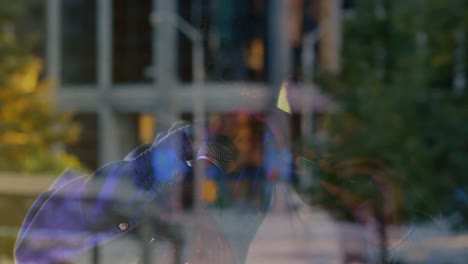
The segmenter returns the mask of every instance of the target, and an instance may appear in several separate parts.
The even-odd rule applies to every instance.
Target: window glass
[[[206,76],[208,80],[219,81],[263,81],[265,74],[265,8],[264,1],[247,1],[243,0],[237,1],[232,0],[224,1],[201,1],[197,6],[189,1],[180,0],[179,5],[179,13],[185,20],[190,21],[202,32],[204,37],[205,59]],[[192,81],[192,62],[191,57],[192,42],[182,35],[179,39],[179,74],[182,81]]]
[[[64,84],[96,84],[96,1],[74,0],[63,0],[61,3],[61,18],[62,22],[61,31],[61,40],[62,58],[61,66],[62,73],[61,77]]]
[[[135,1],[129,0],[115,0],[113,4],[113,81],[116,83],[138,83],[151,81],[150,77],[145,75],[145,72],[151,64],[151,27],[149,19],[152,6],[150,0]]]

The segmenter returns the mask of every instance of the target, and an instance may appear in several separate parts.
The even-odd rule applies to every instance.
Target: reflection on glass
[[[265,81],[265,46],[266,33],[265,20],[266,4],[262,1],[209,1],[201,1],[196,5],[187,1],[179,1],[180,15],[202,30],[206,54],[206,67],[208,80],[221,81]],[[189,40],[180,35],[179,40],[179,73],[182,81],[188,81],[192,80],[191,61],[191,44]]]
[[[96,26],[96,1],[72,0],[62,0],[61,5],[62,9],[60,14],[62,23],[61,28],[61,49],[62,53],[61,64],[61,79],[64,84],[96,84]]]
[[[152,8],[151,0],[136,1],[128,0],[115,0],[113,3],[113,55],[114,59],[113,64],[113,81],[116,83],[138,83],[152,81],[145,73],[151,64],[151,34],[152,30],[149,19]]]

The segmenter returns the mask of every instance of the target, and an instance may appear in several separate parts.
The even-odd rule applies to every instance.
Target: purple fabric
[[[16,263],[56,263],[71,259],[91,249],[95,246],[132,233],[147,216],[151,216],[154,222],[161,227],[160,233],[169,236],[173,240],[180,240],[180,236],[164,227],[168,223],[160,219],[160,210],[166,209],[163,205],[170,193],[181,179],[180,175],[187,175],[191,173],[191,169],[185,161],[193,159],[194,152],[191,134],[192,127],[184,126],[160,138],[155,144],[133,159],[109,163],[88,176],[75,177],[64,176],[56,181],[51,190],[40,195],[28,214],[21,229],[15,248]],[[236,217],[216,220],[218,230],[231,244],[243,245],[232,249],[240,263],[245,257],[248,246],[260,224],[268,207],[270,196],[268,185],[263,168],[255,168],[242,175],[228,176],[215,173],[209,177],[216,180],[222,194],[216,210],[229,209]],[[248,201],[244,196],[238,201],[233,200],[235,190],[231,190],[230,181],[249,181],[251,186],[247,195],[251,196],[253,201],[262,201],[261,203]],[[237,225],[244,234],[243,242],[231,242],[241,237],[231,232],[233,225]],[[268,152],[274,156],[274,151],[271,147]],[[275,162],[283,160],[272,157]],[[207,219],[211,219],[211,215],[206,215]],[[256,212],[253,218],[251,212]],[[281,163],[274,164],[281,167]]]
[[[146,207],[156,196],[170,184],[169,174],[163,174],[167,171],[160,170],[158,176],[153,171],[154,155],[164,154],[168,157],[178,157],[182,158],[190,153],[188,148],[182,145],[188,143],[180,141],[186,139],[184,127],[164,138],[149,150],[144,152],[134,159],[129,161],[120,161],[107,164],[89,176],[74,178],[67,174],[61,175],[49,191],[40,195],[28,213],[18,237],[15,249],[15,255],[17,263],[52,263],[71,258],[109,240],[133,230],[141,220],[142,215],[147,212]],[[166,165],[171,173],[175,173],[174,169],[186,170],[184,161],[178,160]],[[122,232],[119,228],[120,223],[128,223],[129,229]]]

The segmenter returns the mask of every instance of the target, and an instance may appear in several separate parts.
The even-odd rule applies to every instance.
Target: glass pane
[[[146,99],[134,89],[131,97],[122,99],[125,90],[110,98],[97,97],[96,108],[89,107],[93,101],[84,93],[74,100],[91,100],[74,118],[82,127],[79,142],[67,149],[73,156],[60,153],[74,132],[60,133],[61,128],[73,127],[66,119],[48,111],[56,108],[52,101],[47,101],[48,91],[27,68],[13,75],[0,66],[0,73],[12,80],[0,90],[0,216],[0,263],[12,263],[15,253],[19,263],[269,263],[403,263],[407,264],[438,263],[466,264],[468,257],[468,142],[468,97],[465,80],[467,57],[465,50],[468,27],[463,19],[468,9],[452,1],[409,1],[225,0],[180,0],[178,14],[202,31],[205,38],[206,64],[209,81],[218,81],[219,90],[206,96],[205,120],[200,120],[192,105],[183,105],[190,97],[182,91],[177,111],[186,122],[175,122],[167,129],[168,118],[160,112],[143,114],[137,111],[149,111],[148,102],[143,102],[140,108],[132,106]],[[147,42],[149,2],[115,1],[114,40],[115,71],[120,68],[123,74],[113,74],[121,82],[141,82],[149,52],[138,45]],[[265,44],[265,28],[274,29],[283,18],[288,24],[293,63],[280,55],[273,60],[290,67],[294,80],[288,79],[278,93],[267,94],[279,98],[277,105],[264,106],[269,99],[264,93],[246,91],[251,84],[241,91],[222,89],[232,81],[262,81],[265,55],[270,59],[283,49],[274,42],[284,40],[285,34],[272,34]],[[68,44],[63,65],[77,82],[84,80],[79,68],[81,60],[93,62],[96,54],[79,56],[81,37],[94,36],[96,23],[89,27],[94,33],[81,31],[92,13],[84,1],[64,1],[62,12]],[[191,81],[191,42],[180,34],[178,59],[182,81]],[[14,28],[2,19],[11,12],[6,5],[17,1],[3,1],[0,7],[0,29],[11,30],[0,38],[0,54],[8,54],[5,45],[15,43],[10,34]],[[60,175],[54,168],[63,159],[73,167],[79,158],[87,171],[68,170]],[[339,55],[340,74],[329,74],[323,60]],[[323,34],[312,42],[307,38],[318,26]],[[97,169],[99,152],[110,162]],[[317,83],[298,83],[312,74]],[[349,16],[340,12],[341,3],[354,14]],[[280,19],[265,25],[264,16]],[[280,5],[263,6],[279,2],[290,5],[282,10]],[[314,68],[318,52],[320,56],[319,71]],[[325,40],[316,51],[317,40]],[[5,165],[19,164],[11,170]]]
[[[61,2],[62,10],[61,14],[62,24],[61,41],[62,49],[62,82],[65,84],[96,84],[96,2],[83,0],[64,0]]]
[[[263,81],[265,77],[265,28],[265,4],[261,1],[236,1],[232,0],[224,1],[198,1],[197,6],[189,1],[179,0],[179,13],[185,20],[189,21],[202,32],[204,39],[205,57],[206,79],[216,81]],[[179,74],[182,81],[190,81],[192,77],[192,65],[191,54],[192,44],[190,40],[180,34],[179,41]]]
[[[145,75],[145,71],[151,64],[151,27],[149,19],[151,11],[151,0],[138,1],[126,0],[115,0],[113,3],[114,12],[113,10],[113,54],[114,58],[113,65],[113,79],[115,83],[124,83],[147,82],[152,80]]]
[[[81,129],[78,140],[74,144],[67,146],[67,152],[77,156],[86,168],[92,169],[96,169],[98,166],[98,152],[97,148],[98,140],[98,118],[97,114],[78,114],[74,116],[74,121],[79,124]]]

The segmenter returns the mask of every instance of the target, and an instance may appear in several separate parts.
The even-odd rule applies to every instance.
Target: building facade
[[[167,129],[172,122],[178,119],[194,119],[200,95],[203,103],[202,111],[205,115],[230,112],[241,106],[252,111],[263,111],[271,107],[281,82],[288,81],[297,87],[311,99],[306,105],[299,103],[295,110],[299,115],[302,134],[312,131],[311,113],[323,110],[313,102],[324,100],[311,83],[319,56],[317,27],[320,17],[318,13],[324,10],[335,17],[338,22],[326,24],[328,29],[338,31],[325,34],[327,44],[334,43],[330,50],[332,65],[339,51],[339,20],[342,1],[336,0],[327,9],[314,0],[281,0],[263,1],[231,0],[225,1],[203,0],[187,1],[143,0],[139,1],[123,0],[86,1],[82,0],[46,0],[45,10],[46,26],[45,52],[47,75],[58,85],[57,94],[60,105],[65,109],[73,111],[77,119],[82,125],[81,141],[68,149],[83,160],[87,166],[93,169],[109,161],[122,159],[128,151],[140,144],[150,142],[157,131]],[[198,44],[190,32],[199,36]],[[200,85],[201,95],[195,92]]]

